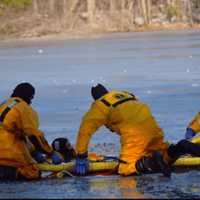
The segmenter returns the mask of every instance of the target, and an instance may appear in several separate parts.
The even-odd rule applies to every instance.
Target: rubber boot
[[[154,152],[153,158],[158,166],[159,166],[160,171],[162,172],[165,177],[170,177],[171,175],[171,170],[169,166],[163,159],[163,157],[161,153],[160,152],[156,152],[155,154]]]
[[[145,156],[141,158],[141,159],[136,162],[136,168],[138,172],[142,174],[143,173],[157,173],[161,172],[165,177],[170,177],[171,175],[171,170],[167,163],[163,160],[162,154],[159,152],[155,152],[152,157],[145,157]]]

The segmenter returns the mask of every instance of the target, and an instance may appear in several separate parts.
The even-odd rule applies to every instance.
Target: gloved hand
[[[87,171],[88,173],[89,166],[89,162],[87,158],[87,153],[83,153],[85,154],[81,154],[77,155],[75,166],[75,173],[78,175],[86,175]]]
[[[46,157],[45,154],[41,153],[43,152],[38,151],[34,151],[32,154],[32,156],[38,163],[42,163],[46,161]]]
[[[194,129],[188,128],[187,127],[185,135],[185,139],[190,139],[195,136],[195,132],[192,130]]]
[[[58,164],[62,163],[63,159],[61,156],[62,155],[58,155],[60,154],[54,151],[51,156],[52,162],[54,164]]]

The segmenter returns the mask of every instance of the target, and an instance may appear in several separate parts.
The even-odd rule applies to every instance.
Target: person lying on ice
[[[38,116],[36,112],[30,105],[35,93],[35,88],[29,83],[24,82],[16,86],[10,98],[2,103],[0,105],[0,171],[0,179],[17,179],[21,177],[28,179],[37,179],[40,175],[39,169],[37,167],[36,163],[45,161],[44,154],[48,156],[52,159],[53,163],[58,164],[62,162],[60,156],[54,152],[52,148],[48,143],[44,136],[43,132],[39,130],[39,120]]]
[[[140,101],[132,94],[128,92],[118,91],[108,91],[103,85],[99,84],[95,87],[92,87],[91,92],[94,101],[89,110],[85,114],[82,119],[76,141],[76,151],[77,155],[75,167],[75,173],[78,175],[84,175],[87,173],[89,164],[87,157],[88,157],[88,145],[92,135],[96,132],[97,129],[104,125],[111,131],[117,133],[120,137],[121,147],[119,159],[124,162],[119,162],[118,173],[122,175],[127,175],[149,173],[163,173],[165,176],[170,177],[171,173],[170,165],[178,158],[182,155],[189,154],[196,156],[200,156],[200,146],[192,143],[186,140],[182,140],[175,144],[170,144],[164,141],[164,135],[155,118],[154,118],[148,105]]]
[[[185,138],[188,139],[192,139],[196,134],[200,132],[200,112],[197,113],[197,114],[192,120],[189,124],[187,128],[186,129]]]

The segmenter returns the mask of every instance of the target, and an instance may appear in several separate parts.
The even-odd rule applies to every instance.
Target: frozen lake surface
[[[200,109],[200,30],[185,31],[178,31],[112,34],[101,38],[89,39],[35,42],[16,42],[12,43],[0,42],[0,99],[5,99],[10,95],[15,85],[23,81],[31,82],[36,88],[36,93],[33,105],[40,115],[41,127],[50,143],[55,137],[68,137],[74,145],[82,114],[89,108],[91,102],[90,89],[92,85],[99,82],[111,89],[127,90],[134,93],[142,101],[150,105],[154,115],[165,132],[166,140],[175,142],[184,137],[185,128],[189,122]],[[160,174],[154,175],[147,175],[140,177],[98,176],[68,178],[57,180],[46,180],[24,183],[0,183],[0,198],[106,198],[200,198],[200,172],[196,171],[181,174],[173,174],[171,179],[165,179]],[[119,145],[119,137],[102,127],[93,137],[90,143],[90,150],[111,155],[118,155]],[[106,148],[100,148],[105,143]]]

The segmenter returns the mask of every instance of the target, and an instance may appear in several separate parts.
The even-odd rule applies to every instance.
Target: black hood
[[[29,104],[31,104],[31,100],[33,99],[35,93],[35,89],[30,83],[24,82],[25,83],[21,83],[14,88],[16,89],[14,89],[12,94],[11,97],[18,97],[22,99]]]
[[[97,84],[97,86],[91,88],[91,94],[95,101],[96,100],[100,98],[109,92],[102,84]]]

